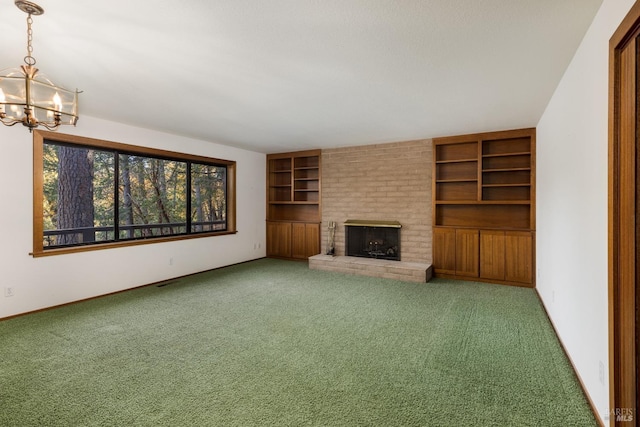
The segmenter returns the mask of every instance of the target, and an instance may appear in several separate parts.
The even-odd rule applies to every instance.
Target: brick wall
[[[335,242],[336,255],[345,255],[345,232],[343,223],[348,219],[375,220],[396,220],[402,224],[401,235],[401,260],[409,262],[432,262],[432,217],[431,194],[432,140],[420,140],[403,142],[322,150],[322,253],[326,253],[328,233],[327,225],[329,221],[337,222]]]

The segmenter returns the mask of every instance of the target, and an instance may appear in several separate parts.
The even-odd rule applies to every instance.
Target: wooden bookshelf
[[[281,258],[305,259],[320,252],[321,192],[321,161],[320,150],[305,151],[271,154],[267,156],[267,256]]]
[[[434,273],[439,276],[488,281],[523,286],[534,286],[535,182],[535,128],[448,137],[434,139],[433,187]]]

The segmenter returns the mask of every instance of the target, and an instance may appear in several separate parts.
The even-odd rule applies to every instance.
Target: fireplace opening
[[[395,221],[346,220],[345,225],[345,255],[350,256],[373,258],[400,261],[400,234],[401,224]]]

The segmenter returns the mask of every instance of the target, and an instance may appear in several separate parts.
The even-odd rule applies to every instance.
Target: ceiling
[[[551,96],[603,0],[192,0],[180,3],[174,0],[81,2],[76,0],[35,0],[46,10],[44,15],[34,17],[33,54],[42,73],[61,86],[81,89],[79,129],[85,115],[263,152],[272,152],[392,142],[457,134],[536,126]],[[26,50],[26,15],[14,6],[13,0],[0,0],[0,69],[21,66]]]

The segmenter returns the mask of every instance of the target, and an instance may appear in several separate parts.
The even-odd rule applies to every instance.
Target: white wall
[[[28,256],[32,249],[32,138],[27,129],[19,125],[10,128],[0,127],[0,145],[3,153],[0,157],[0,225],[0,318],[113,292],[265,256],[265,155],[218,144],[156,132],[83,116],[80,120],[77,128],[65,127],[58,132],[162,149],[237,161],[237,234],[231,235],[144,245],[38,258]],[[6,298],[3,291],[6,286],[14,287],[14,296]],[[173,264],[169,265],[169,258],[173,258]],[[260,249],[253,249],[259,243]]]
[[[609,405],[608,350],[608,219],[608,41],[633,4],[634,0],[605,0],[567,70],[537,127],[537,287],[552,320],[593,402],[604,421]],[[603,378],[600,372],[600,362],[604,366]]]

